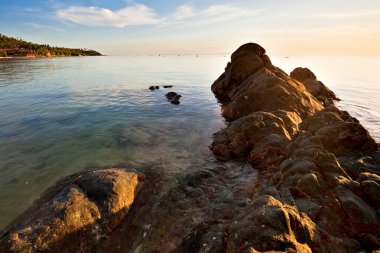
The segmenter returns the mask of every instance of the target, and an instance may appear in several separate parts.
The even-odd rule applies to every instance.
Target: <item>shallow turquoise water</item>
[[[211,84],[223,71],[228,59],[223,56],[203,56],[198,57],[192,56],[87,57],[43,59],[0,59],[0,229],[22,212],[44,190],[62,177],[89,167],[120,165],[132,167],[159,165],[164,167],[167,173],[181,173],[197,162],[214,162],[215,159],[208,148],[212,134],[224,125],[219,106],[210,90]],[[273,63],[288,72],[298,66],[307,66],[344,101],[338,105],[347,110],[369,128],[373,136],[380,140],[380,101],[380,79],[377,74],[380,58],[370,57],[329,57],[272,57]],[[169,91],[176,91],[182,95],[181,104],[177,106],[167,102],[164,94]],[[151,85],[173,85],[173,88],[151,91],[147,89]]]
[[[208,148],[211,135],[223,125],[219,107],[209,88],[211,82],[224,68],[222,60],[219,66],[210,57],[197,58],[193,57],[98,57],[0,60],[0,228],[25,209],[41,192],[60,178],[88,167],[95,167],[111,165],[121,165],[133,167],[157,165],[163,165],[169,173],[176,173],[187,169],[195,159],[213,159]],[[182,95],[181,104],[177,106],[169,103],[163,95],[169,91],[176,91]],[[149,85],[174,85],[172,89],[148,90]]]

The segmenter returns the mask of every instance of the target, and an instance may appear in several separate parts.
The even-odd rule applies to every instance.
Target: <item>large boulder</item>
[[[282,203],[272,196],[264,195],[255,199],[241,214],[236,216],[230,226],[228,232],[228,252],[271,252],[275,251],[282,252],[313,252],[307,243],[320,237],[315,230],[315,224],[303,214],[298,212],[296,208]]]
[[[140,187],[142,176],[135,172],[127,171],[123,169],[106,169],[89,172],[71,177],[62,184],[64,188],[53,191],[58,192],[49,200],[40,206],[34,208],[23,220],[8,231],[3,237],[0,242],[0,252],[20,252],[24,253],[41,252],[93,252],[99,241],[114,229],[124,219],[128,212]],[[52,195],[49,192],[47,196]]]
[[[226,94],[230,89],[238,86],[248,77],[253,74],[266,65],[271,65],[269,58],[265,55],[265,51],[260,45],[253,43],[248,43],[238,48],[231,56],[231,63],[229,63],[225,69],[225,73],[224,73],[216,80],[212,86],[212,90],[217,97],[221,101],[229,101],[231,98]]]
[[[314,97],[310,95],[302,85],[288,77],[286,78],[277,76],[274,72],[267,68],[263,68],[250,76],[240,85],[239,89],[231,89],[227,95],[233,99],[223,106],[222,113],[225,118],[230,121],[247,115],[252,112],[259,111],[264,111],[269,112],[281,110],[296,112],[302,118],[312,114],[318,110],[323,108]]]
[[[214,135],[214,140],[211,146],[211,148],[220,159],[227,160],[230,158],[242,158],[247,157],[253,147],[269,135],[273,134],[282,137],[286,140],[290,140],[290,135],[286,128],[283,120],[279,117],[272,113],[262,112],[256,112],[232,122],[226,129],[220,131]]]
[[[378,145],[368,132],[356,119],[352,117],[346,112],[340,110],[334,106],[330,106],[305,119],[301,124],[301,129],[309,131],[319,138],[323,144],[325,148],[337,156],[343,156],[351,154],[369,154],[378,150]]]
[[[339,100],[339,98],[335,95],[336,94],[327,87],[320,81],[318,81],[315,75],[312,71],[307,68],[303,68],[299,67],[295,69],[290,73],[290,77],[297,80],[304,84],[307,90],[320,101],[326,105],[332,105],[334,100]]]

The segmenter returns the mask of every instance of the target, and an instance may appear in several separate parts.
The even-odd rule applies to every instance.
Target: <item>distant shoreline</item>
[[[4,35],[0,34],[0,57],[23,58],[45,58],[67,56],[98,56],[102,54],[94,50],[89,49],[71,48],[60,47],[52,46],[45,44],[43,45],[25,41],[19,38],[14,38]]]
[[[28,56],[8,56],[4,57],[0,56],[0,59],[32,59],[49,58],[63,58],[80,57],[87,57],[102,56],[106,56],[104,55],[81,55],[77,56],[32,56],[34,57]]]

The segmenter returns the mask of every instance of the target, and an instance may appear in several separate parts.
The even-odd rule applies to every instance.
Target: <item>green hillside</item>
[[[75,49],[59,47],[53,47],[48,45],[44,45],[28,42],[23,40],[19,38],[14,38],[10,37],[0,34],[0,57],[49,57],[72,56],[97,56],[102,55],[98,52],[93,50],[83,49]]]

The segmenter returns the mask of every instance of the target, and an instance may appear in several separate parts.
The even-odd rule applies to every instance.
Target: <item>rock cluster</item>
[[[173,103],[171,104],[176,104],[176,105],[180,104],[180,101],[179,101],[182,96],[178,94],[175,92],[169,92],[165,95],[169,102]]]
[[[242,46],[233,53],[224,73],[212,84],[212,90],[221,103],[223,116],[228,120],[227,127],[214,134],[211,150],[221,160],[188,168],[182,173],[167,176],[161,164],[144,169],[144,175],[122,169],[106,169],[78,174],[65,179],[45,194],[39,202],[22,216],[0,239],[0,252],[174,252],[186,253],[197,252],[213,253],[304,252],[326,253],[331,252],[370,252],[380,248],[380,155],[379,146],[355,118],[334,106],[335,95],[307,69],[297,68],[289,75],[272,64],[264,49],[256,44],[250,43]],[[179,103],[180,94],[170,92],[165,95],[173,103]]]
[[[160,88],[160,87],[156,85],[157,86],[151,86],[150,85],[149,90],[155,90]],[[161,87],[166,88],[171,88],[174,86],[170,85],[164,85]]]
[[[126,216],[133,201],[141,186],[142,175],[121,169],[104,169],[72,176],[60,183],[54,190],[50,190],[48,195],[41,199],[44,203],[29,211],[27,217],[2,237],[0,243],[0,252],[20,252],[24,253],[41,252],[94,252],[102,238],[114,230]]]
[[[149,90],[154,90],[159,89],[159,86],[151,86],[150,85]]]
[[[256,44],[250,43],[242,46],[232,54],[231,59],[224,72],[212,85],[212,90],[221,103],[223,116],[230,122],[226,128],[215,134],[211,149],[220,159],[227,160],[231,159],[246,160],[259,170],[259,176],[255,186],[251,203],[234,215],[227,237],[227,252],[356,252],[360,250],[371,250],[380,248],[380,207],[379,203],[380,191],[379,177],[380,171],[380,155],[379,146],[357,120],[334,106],[333,101],[338,99],[309,69],[297,68],[289,75],[272,65],[263,48]]]

